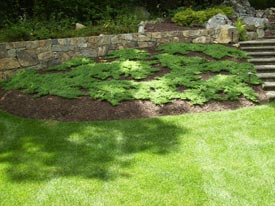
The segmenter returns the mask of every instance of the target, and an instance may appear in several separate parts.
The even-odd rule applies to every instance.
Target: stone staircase
[[[263,86],[263,88],[266,92],[267,97],[271,100],[275,100],[275,34],[274,37],[270,36],[268,37],[270,38],[247,41],[240,42],[240,48],[248,53],[252,58],[247,60],[250,62],[254,64],[257,71],[257,76],[263,80],[264,81]]]

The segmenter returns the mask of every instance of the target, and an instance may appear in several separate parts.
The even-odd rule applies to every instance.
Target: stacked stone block
[[[126,48],[147,48],[165,43],[174,42],[191,42],[208,43],[215,42],[215,32],[210,29],[203,29],[201,30],[190,30],[166,32],[149,32],[142,34],[138,33],[111,35],[103,35],[87,37],[68,38],[31,41],[13,42],[0,44],[0,78],[2,79],[20,69],[27,68],[43,68],[61,63],[76,57],[92,57],[92,58],[106,55],[109,51]]]

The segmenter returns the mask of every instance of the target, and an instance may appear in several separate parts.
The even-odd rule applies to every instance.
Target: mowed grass
[[[41,121],[18,118],[0,111],[0,206],[54,206],[145,205],[155,206],[170,205],[187,206],[192,205],[219,206],[223,205],[242,206],[251,206],[255,205],[268,206],[275,204],[275,102],[268,105],[217,113],[207,113],[146,119],[103,122],[71,123],[63,123],[52,121]]]

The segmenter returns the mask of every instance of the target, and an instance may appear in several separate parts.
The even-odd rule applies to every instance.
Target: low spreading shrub
[[[202,104],[211,100],[237,100],[241,95],[252,101],[258,102],[256,93],[250,86],[250,84],[261,84],[260,79],[255,75],[256,71],[251,63],[225,60],[220,60],[221,57],[230,56],[235,57],[240,59],[248,57],[236,49],[221,45],[201,44],[170,43],[159,47],[160,54],[150,56],[145,51],[133,49],[114,51],[108,58],[108,62],[97,63],[86,58],[78,58],[54,67],[48,68],[51,70],[56,70],[56,72],[47,72],[41,73],[34,69],[26,69],[18,72],[9,79],[2,82],[1,85],[5,90],[19,89],[26,93],[33,94],[37,96],[51,95],[55,95],[67,98],[75,98],[79,96],[88,95],[92,98],[104,100],[116,105],[123,101],[130,100],[149,100],[156,104],[163,104],[168,103],[175,99],[189,100],[194,104]],[[201,57],[189,57],[184,55],[190,51],[201,52],[205,54],[219,59],[211,61]],[[156,75],[157,72],[165,68],[170,71],[162,75]],[[203,79],[203,74],[213,74],[207,79]],[[213,50],[219,51],[220,55],[212,52]],[[185,87],[183,91],[179,90],[178,87]],[[248,72],[252,72],[252,77],[248,76]],[[60,72],[57,70],[65,70]],[[150,76],[150,80],[146,79]]]
[[[191,8],[186,8],[176,13],[172,19],[172,21],[182,26],[201,26],[210,18],[217,14],[223,14],[229,16],[229,17],[233,15],[233,11],[231,7],[223,6],[217,6],[219,7],[214,7],[203,10],[196,11]]]

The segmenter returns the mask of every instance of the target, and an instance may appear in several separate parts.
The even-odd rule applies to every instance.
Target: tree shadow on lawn
[[[56,177],[69,176],[80,176],[86,178],[96,178],[107,181],[123,175],[123,168],[131,166],[134,162],[132,154],[134,153],[147,152],[162,155],[176,150],[180,136],[184,135],[187,131],[184,127],[180,127],[171,120],[158,118],[152,119],[129,120],[108,122],[78,123],[65,123],[49,121],[37,121],[15,117],[0,111],[0,162],[8,164],[6,172],[11,181],[41,181]]]

